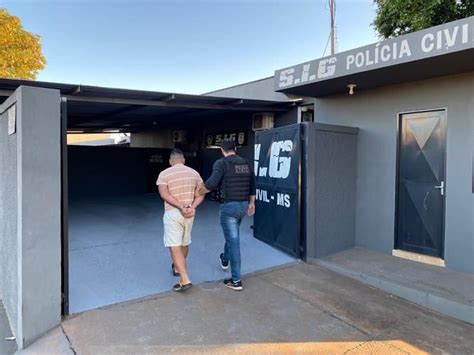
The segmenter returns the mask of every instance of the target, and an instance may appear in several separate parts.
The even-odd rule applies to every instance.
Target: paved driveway
[[[71,347],[77,354],[160,353],[176,352],[181,353],[211,352],[224,353],[242,352],[251,353],[284,353],[305,352],[331,354],[353,354],[382,353],[386,354],[435,353],[471,354],[474,347],[474,326],[441,316],[318,266],[301,263],[297,263],[275,269],[253,274],[244,279],[245,290],[239,293],[225,288],[222,284],[214,282],[197,286],[186,294],[165,293],[154,297],[81,314],[64,322],[62,328],[53,332],[40,343],[30,347],[30,353],[40,353],[47,350],[51,353],[72,353]]]

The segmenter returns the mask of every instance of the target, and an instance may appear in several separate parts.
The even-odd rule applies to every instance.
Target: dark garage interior
[[[183,149],[188,165],[199,171],[204,180],[211,174],[213,162],[220,157],[220,151],[209,138],[221,134],[240,133],[246,135],[238,153],[252,161],[254,134],[252,130],[252,116],[262,111],[274,113],[276,125],[285,123],[290,119],[294,103],[235,99],[77,87],[74,94],[63,103],[63,120],[67,119],[67,130],[69,134],[116,132],[130,133],[130,143],[122,145],[94,146],[69,145],[67,149],[68,218],[67,222],[68,266],[68,313],[75,313],[170,290],[176,279],[171,274],[169,253],[163,245],[163,203],[156,191],[156,179],[160,171],[168,167],[168,156],[172,147]],[[228,276],[219,267],[218,256],[223,246],[223,238],[219,223],[217,202],[208,199],[198,210],[193,230],[193,241],[188,259],[188,267],[193,283],[219,280]],[[291,262],[294,258],[254,238],[251,219],[247,218],[241,228],[242,272],[246,273]],[[177,131],[182,136],[173,138]]]

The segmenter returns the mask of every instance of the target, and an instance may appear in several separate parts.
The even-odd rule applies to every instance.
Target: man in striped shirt
[[[164,245],[170,249],[171,257],[173,262],[172,267],[173,274],[180,277],[180,282],[173,287],[173,291],[180,292],[185,291],[192,287],[186,266],[186,259],[191,241],[191,233],[196,209],[204,200],[204,196],[198,196],[197,192],[203,181],[198,172],[191,168],[184,165],[185,161],[183,154],[178,148],[171,151],[169,163],[170,162],[171,167],[165,170],[160,173],[157,182],[159,193],[165,204],[165,211],[163,219],[164,225]]]

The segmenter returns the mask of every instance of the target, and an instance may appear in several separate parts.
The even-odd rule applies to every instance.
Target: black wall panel
[[[168,167],[169,149],[135,148],[107,146],[96,147],[86,146],[68,146],[68,168],[70,198],[75,198],[83,196],[99,195],[156,192],[155,184],[159,172]]]

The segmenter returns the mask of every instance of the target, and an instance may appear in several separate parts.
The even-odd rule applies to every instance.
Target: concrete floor
[[[69,209],[69,241],[70,312],[75,313],[170,290],[178,280],[171,275],[169,252],[163,245],[163,204],[157,194],[104,197],[71,201]],[[223,247],[223,238],[219,223],[218,210],[218,203],[206,202],[199,208],[195,221],[193,232],[193,239],[188,260],[188,267],[193,284],[223,279],[231,274],[221,271],[218,262],[218,257]],[[246,273],[295,261],[291,257],[254,238],[250,227],[252,219],[246,218],[241,227],[242,272]]]
[[[226,289],[220,282],[199,285],[185,294],[169,292],[139,300],[79,314],[63,322],[62,327],[57,329],[26,350],[24,354],[98,354],[215,353],[264,353],[271,354],[294,353],[357,354],[424,354],[428,353],[471,354],[474,348],[474,329],[472,325],[444,317],[317,265],[296,263],[282,267],[251,274],[244,278],[246,288],[242,293]]]

